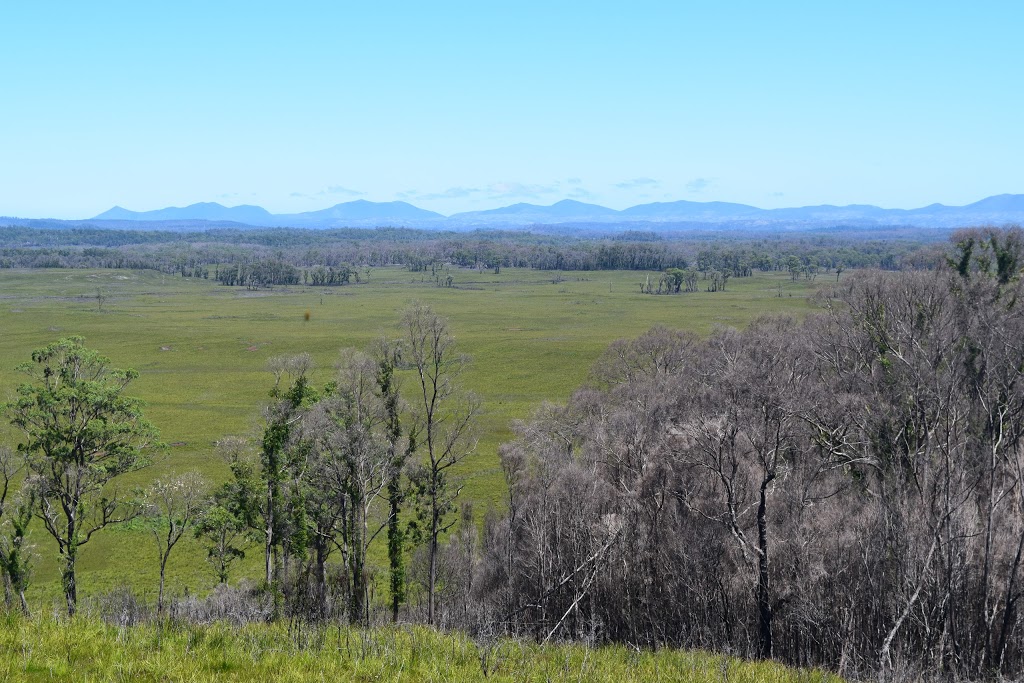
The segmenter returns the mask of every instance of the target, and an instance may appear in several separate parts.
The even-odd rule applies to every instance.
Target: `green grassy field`
[[[500,502],[504,486],[497,459],[497,445],[511,437],[510,420],[527,418],[542,401],[563,401],[587,376],[590,366],[612,340],[638,335],[656,323],[706,334],[718,325],[742,326],[763,313],[805,314],[814,285],[777,272],[730,280],[726,292],[652,296],[638,291],[647,273],[615,271],[561,273],[506,268],[499,273],[453,270],[453,288],[437,288],[428,275],[397,269],[375,269],[365,283],[338,288],[282,287],[256,292],[146,271],[43,270],[0,272],[0,401],[9,399],[22,377],[13,368],[29,359],[32,350],[63,336],[84,335],[87,345],[110,357],[116,367],[134,367],[141,375],[128,392],[147,401],[146,415],[159,429],[168,447],[152,465],[123,483],[138,486],[167,473],[198,470],[213,480],[223,480],[228,469],[214,453],[214,442],[227,435],[255,434],[271,378],[265,367],[270,357],[309,351],[317,363],[316,383],[327,382],[342,347],[365,348],[382,334],[396,337],[399,314],[412,300],[424,302],[446,317],[461,349],[473,359],[462,381],[482,397],[484,408],[477,453],[466,461],[462,472],[468,479],[464,495],[481,509]],[[154,591],[157,573],[155,549],[145,529],[127,528],[99,533],[83,550],[79,565],[81,591],[87,596],[126,583],[137,590]],[[207,590],[214,583],[198,545],[188,538],[171,558],[167,583],[172,592]],[[40,557],[29,601],[49,600],[59,593],[55,556],[39,527],[34,534]],[[235,575],[256,575],[257,549]],[[2,422],[0,439],[12,447],[17,436]],[[96,290],[106,293],[101,308]]]
[[[0,679],[7,681],[130,681],[134,683],[182,681],[407,681],[411,682],[514,681],[553,681],[719,683],[843,683],[837,676],[819,671],[790,669],[774,662],[748,662],[704,652],[671,650],[638,651],[624,647],[589,648],[577,645],[536,645],[504,640],[480,645],[460,634],[442,634],[420,626],[363,630],[334,626],[301,628],[284,624],[232,627],[227,625],[191,626],[152,624],[120,628],[84,618],[71,621],[26,620],[10,615],[0,618],[0,653]]]

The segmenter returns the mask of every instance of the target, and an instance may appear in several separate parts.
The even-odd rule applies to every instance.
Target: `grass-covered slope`
[[[678,650],[640,651],[622,647],[589,648],[579,645],[536,645],[507,641],[479,644],[460,634],[442,634],[423,627],[382,628],[366,631],[333,626],[317,627],[280,624],[237,627],[220,624],[197,626],[147,624],[121,628],[90,619],[60,620],[39,619],[27,621],[13,615],[0,619],[0,681],[152,682],[235,681],[239,682],[358,681],[456,682],[467,681],[581,681],[619,683],[665,681],[684,683],[841,683],[839,677],[818,671],[792,669],[773,662],[747,662],[710,653]]]

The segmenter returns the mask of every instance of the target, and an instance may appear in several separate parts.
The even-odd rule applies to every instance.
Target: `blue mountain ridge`
[[[728,202],[697,202],[684,200],[642,204],[618,210],[568,199],[549,205],[522,203],[486,210],[458,213],[447,216],[400,201],[384,202],[357,200],[338,204],[321,210],[291,214],[272,214],[261,207],[248,205],[228,207],[212,202],[140,212],[131,211],[117,206],[91,219],[97,221],[230,221],[250,226],[341,227],[372,227],[386,225],[410,227],[443,228],[491,227],[506,226],[637,223],[683,223],[764,225],[791,224],[795,226],[827,225],[912,225],[920,227],[955,227],[974,224],[1024,223],[1024,194],[1001,194],[963,206],[930,205],[915,209],[886,209],[871,205],[827,205],[769,209]]]

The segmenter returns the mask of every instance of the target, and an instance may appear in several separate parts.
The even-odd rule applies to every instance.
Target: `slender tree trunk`
[[[267,513],[265,535],[265,579],[268,587],[272,584],[273,578],[273,544],[274,540],[273,535],[273,516],[274,509],[273,502],[273,493],[272,484],[268,483],[267,494]]]
[[[1021,534],[1018,539],[1017,549],[1009,571],[1009,578],[1003,600],[1004,604],[1004,611],[998,641],[993,660],[993,669],[998,673],[1002,672],[1004,656],[1007,644],[1007,639],[1016,619],[1016,581],[1024,550],[1024,534]]]
[[[513,611],[515,607],[514,562],[514,534],[517,510],[512,492],[509,493],[509,506],[507,544],[507,573],[508,579],[507,583],[506,606],[506,620],[511,624]]]
[[[921,578],[909,600],[884,639],[879,656],[879,667],[882,672],[887,672],[891,664],[891,647],[902,625],[910,615],[924,587],[925,579]],[[932,543],[923,564],[922,573],[927,572],[930,568],[932,559],[938,544],[939,537],[937,533],[933,537]]]
[[[217,553],[217,571],[219,583],[222,585],[227,584],[228,578],[227,565],[228,549],[227,531],[222,531],[218,540]]]
[[[316,544],[316,579],[318,608],[322,618],[326,618],[328,613],[326,578],[326,550],[324,542],[321,541]]]
[[[64,565],[62,569],[62,585],[64,592],[69,616],[74,616],[77,610],[76,564],[78,548],[78,535],[79,531],[77,521],[78,505],[72,506],[62,503],[66,520],[66,542],[64,546]]]
[[[766,659],[773,658],[773,608],[771,603],[766,510],[767,487],[774,478],[773,474],[764,479],[760,488],[760,496],[757,512],[758,544],[759,548],[758,559],[758,584],[757,601],[759,617],[759,656]]]
[[[415,449],[415,436],[412,432],[404,454],[399,457],[398,446],[401,435],[401,425],[399,413],[399,397],[393,375],[394,369],[394,355],[385,345],[378,360],[378,370],[377,381],[386,410],[387,420],[389,470],[387,488],[388,494],[389,514],[387,526],[387,540],[389,564],[392,622],[397,624],[400,605],[405,601],[405,577],[403,557],[404,539],[400,519],[402,498],[401,485],[401,472],[403,463]]]
[[[364,541],[362,524],[359,518],[363,502],[353,495],[351,511],[350,529],[351,549],[349,556],[349,566],[352,579],[352,586],[349,603],[349,619],[351,623],[364,624],[364,599],[366,591],[363,552]]]
[[[164,610],[164,598],[165,580],[166,566],[169,555],[169,549],[167,554],[161,554],[160,565],[159,587],[158,594],[158,614],[162,615]]]
[[[390,570],[390,586],[392,619],[393,623],[397,623],[400,605],[404,602],[405,592],[405,581],[403,559],[404,536],[400,524],[400,506],[401,502],[398,476],[393,476],[388,485],[389,503],[389,515],[387,533]]]
[[[439,523],[438,504],[436,490],[436,482],[432,482],[433,490],[431,496],[431,525],[429,547],[428,595],[428,625],[435,625],[435,593],[437,566]]]
[[[77,545],[73,542],[68,544],[62,574],[62,584],[65,596],[69,616],[75,616],[77,609],[77,595],[76,572]]]

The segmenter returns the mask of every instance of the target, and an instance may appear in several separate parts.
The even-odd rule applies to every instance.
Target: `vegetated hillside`
[[[938,675],[1019,675],[1024,657],[1016,609],[1022,561],[1022,470],[1024,331],[1018,306],[1024,250],[1019,230],[958,233],[946,266],[933,270],[854,277],[820,301],[824,313],[804,319],[765,318],[743,331],[720,329],[707,338],[662,328],[612,346],[587,383],[564,407],[545,405],[500,452],[507,493],[503,512],[490,511],[480,528],[466,506],[458,522],[459,482],[449,477],[472,450],[470,433],[479,405],[458,386],[464,362],[445,319],[423,304],[410,305],[402,316],[402,351],[384,344],[373,355],[345,354],[336,381],[320,389],[310,381],[308,361],[300,355],[274,364],[275,387],[256,442],[225,442],[232,475],[213,495],[214,514],[201,516],[215,562],[225,558],[224,530],[257,538],[265,550],[265,585],[240,598],[301,623],[339,619],[368,625],[375,611],[369,561],[370,505],[386,505],[388,547],[387,594],[395,615],[491,636],[496,633],[717,649],[858,673],[918,669]],[[404,363],[412,373],[408,412],[391,402],[390,378]],[[28,466],[45,477],[61,447]],[[101,509],[116,512],[112,498],[96,497]],[[639,295],[644,303],[688,299]],[[35,490],[41,503],[54,494],[47,488]],[[35,354],[34,363],[47,362],[49,351]],[[16,410],[36,410],[30,400]]]

